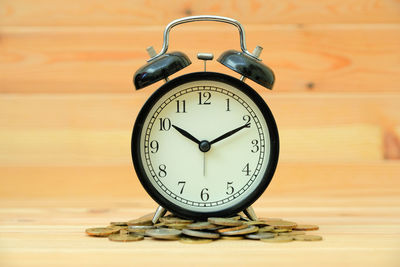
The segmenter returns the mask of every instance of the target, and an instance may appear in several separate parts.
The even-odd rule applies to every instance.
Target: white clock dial
[[[142,169],[147,189],[150,187],[157,192],[151,195],[161,195],[165,201],[185,210],[200,213],[216,213],[239,205],[248,199],[255,191],[260,190],[260,184],[264,183],[263,191],[272,177],[276,162],[273,163],[272,172],[267,183],[265,184],[267,170],[270,162],[272,142],[268,125],[264,115],[265,111],[260,110],[259,105],[238,87],[228,83],[205,78],[187,82],[182,82],[151,102],[141,126],[138,151]],[[244,83],[237,81],[239,85]]]

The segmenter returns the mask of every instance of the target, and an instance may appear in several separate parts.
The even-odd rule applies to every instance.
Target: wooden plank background
[[[38,0],[33,3],[28,0],[2,0],[1,10],[2,25],[13,26],[76,26],[88,25],[92,26],[149,25],[163,25],[174,19],[185,16],[201,14],[215,14],[234,17],[247,24],[282,23],[288,24],[297,23],[357,23],[396,23],[400,22],[399,13],[399,2],[395,0],[334,0],[326,1],[304,0],[300,2],[295,0],[283,0],[279,1],[267,0],[250,0],[246,1],[232,0],[222,0],[218,1],[208,0],[196,1],[192,0],[180,1],[145,0],[117,1],[111,3],[106,0],[86,0],[75,3],[65,0]]]
[[[132,93],[131,77],[135,70],[145,63],[147,57],[145,49],[149,44],[160,50],[162,43],[162,33],[165,25],[158,26],[104,27],[3,27],[0,44],[1,50],[0,76],[3,82],[0,92],[13,93]],[[341,24],[327,25],[261,25],[245,24],[248,46],[251,51],[257,44],[264,47],[262,58],[276,73],[277,80],[275,85],[276,93],[285,92],[397,92],[400,81],[398,50],[400,46],[400,26],[396,24],[370,25],[345,25]],[[238,33],[232,26],[216,26],[206,22],[198,24],[178,27],[171,32],[171,50],[185,51],[194,63],[179,74],[201,70],[201,62],[196,61],[196,55],[199,51],[212,52],[217,56],[228,49],[239,48]],[[230,72],[215,60],[210,66],[213,71]]]
[[[112,193],[121,197],[146,196],[135,176],[130,159],[130,134],[135,117],[146,99],[162,82],[138,92],[134,91],[131,81],[133,73],[147,60],[145,48],[152,44],[158,51],[162,44],[162,31],[168,22],[182,16],[208,13],[228,16],[238,19],[245,27],[249,50],[258,45],[265,47],[261,58],[276,72],[277,81],[273,91],[268,91],[249,81],[269,104],[276,118],[281,136],[281,155],[277,173],[270,194],[278,193],[289,184],[298,185],[299,174],[306,173],[303,189],[310,185],[319,185],[325,194],[341,190],[349,177],[376,186],[375,176],[365,174],[364,167],[371,166],[376,173],[396,173],[400,167],[400,2],[392,0],[272,1],[142,1],[81,1],[77,4],[62,0],[52,1],[3,0],[0,4],[0,154],[0,198],[44,198],[102,197],[108,194],[111,176],[117,176],[128,187],[120,187]],[[238,35],[234,27],[203,22],[175,28],[171,34],[171,50],[185,51],[192,59],[193,64],[178,74],[200,70],[203,66],[195,58],[196,52],[214,52],[216,56],[228,49],[238,48]],[[335,178],[337,182],[328,187],[319,182],[322,174],[333,168],[346,170]],[[395,175],[387,174],[389,192],[396,191],[400,184]],[[211,62],[208,69],[239,76],[215,62]],[[302,194],[302,190],[288,190],[292,193]]]

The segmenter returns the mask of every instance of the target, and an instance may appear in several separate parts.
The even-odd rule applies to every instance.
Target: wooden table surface
[[[213,243],[193,245],[172,241],[163,241],[145,240],[140,242],[124,243],[111,242],[107,239],[88,237],[84,232],[85,228],[106,225],[111,221],[115,221],[131,219],[152,211],[155,207],[150,198],[79,200],[35,200],[31,201],[17,200],[5,200],[1,202],[0,215],[0,266],[153,266],[157,265],[168,266],[233,266],[247,264],[262,266],[346,266],[400,266],[400,197],[385,198],[355,197],[339,198],[271,197],[261,199],[254,206],[259,216],[278,217],[302,223],[314,223],[320,225],[320,230],[313,232],[323,236],[323,241],[316,242],[266,243],[248,240],[231,241],[227,240],[219,240]]]

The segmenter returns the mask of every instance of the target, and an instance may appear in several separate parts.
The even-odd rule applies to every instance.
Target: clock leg
[[[166,214],[167,210],[161,206],[159,206],[156,211],[154,215],[152,220],[153,224],[156,224],[158,222],[159,218],[163,217]]]
[[[256,214],[255,213],[253,208],[251,207],[253,206],[249,206],[248,208],[243,211],[246,216],[251,220],[253,221],[257,221],[258,219]]]

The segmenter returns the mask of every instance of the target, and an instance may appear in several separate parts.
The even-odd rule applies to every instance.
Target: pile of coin
[[[219,239],[236,240],[244,239],[253,240],[257,240],[265,242],[315,241],[323,240],[321,236],[305,234],[307,231],[311,231],[320,229],[317,225],[296,224],[297,223],[277,218],[265,218],[255,221],[249,220],[243,216],[239,215],[227,218],[209,218],[205,221],[196,221],[177,217],[171,214],[161,218],[157,224],[152,223],[153,214],[149,214],[139,218],[125,222],[111,222],[109,226],[97,228],[90,228],[86,229],[86,233],[90,236],[99,237],[107,237],[111,241],[127,242],[134,241],[139,241],[147,237],[157,240],[178,240],[183,243],[209,243]]]

